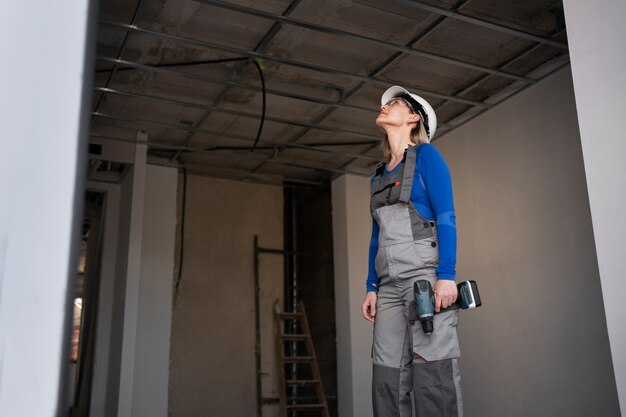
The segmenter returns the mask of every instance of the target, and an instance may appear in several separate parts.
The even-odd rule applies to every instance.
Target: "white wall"
[[[619,0],[586,1],[582,0],[565,0],[564,5],[579,123],[584,157],[598,261],[616,381],[620,398],[621,409],[626,410],[626,328],[624,322],[626,311],[623,296],[626,292],[624,244],[626,233],[626,191],[626,144],[625,140],[626,124],[626,28],[626,2]]]
[[[367,417],[372,415],[371,398],[371,380],[372,376],[371,355],[372,324],[363,319],[359,310],[366,294],[365,285],[368,269],[368,255],[372,221],[369,209],[369,178],[346,175],[338,178],[332,182],[333,252],[334,261],[337,357],[338,412],[340,417],[349,416]]]
[[[462,383],[467,417],[510,416],[618,416],[619,411],[600,286],[571,77],[568,68],[534,86],[435,142],[447,161],[452,174],[458,227],[458,280],[477,279],[484,304],[479,310],[462,312],[460,323]],[[336,272],[337,334],[350,334],[351,340],[342,348],[338,337],[339,400],[341,416],[363,415],[341,406],[346,403],[370,405],[370,387],[364,371],[372,365],[368,353],[360,351],[371,346],[371,332],[363,330],[359,310],[367,269],[367,250],[371,219],[367,216],[369,195],[366,179],[343,177],[333,182],[333,218]],[[360,256],[350,257],[352,251],[360,251]],[[343,322],[349,313],[349,323]]]
[[[78,242],[83,187],[81,159],[85,152],[87,114],[85,107],[90,101],[93,61],[87,45],[92,46],[93,20],[87,0],[51,2],[37,0],[33,2],[6,1],[0,2],[0,48],[3,64],[0,68],[0,122],[2,126],[0,143],[0,416],[50,416],[67,411],[64,391],[64,375],[69,359],[69,331],[70,303],[68,295],[69,277],[74,277],[77,266]]]

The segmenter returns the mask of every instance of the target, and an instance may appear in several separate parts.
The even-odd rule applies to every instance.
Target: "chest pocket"
[[[374,183],[374,189],[371,198],[371,208],[372,212],[381,207],[398,203],[400,198],[401,188],[401,180],[399,176],[391,176],[388,178],[381,178]]]

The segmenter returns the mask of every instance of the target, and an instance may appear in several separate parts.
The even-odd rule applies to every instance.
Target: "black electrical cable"
[[[183,67],[186,66],[192,66],[212,64],[218,64],[231,62],[244,61],[248,59],[247,57],[241,57],[239,58],[232,58],[212,60],[208,60],[188,62],[171,63],[157,64],[152,64],[151,67],[158,68]],[[119,68],[118,66],[117,72],[124,71],[141,71],[141,69],[133,67],[127,67]],[[102,73],[106,73],[111,72],[112,68],[108,68],[95,71],[96,74]]]
[[[179,288],[182,280],[182,276],[184,256],[184,236],[185,226],[186,204],[187,182],[187,170],[184,166],[182,169],[183,177],[183,187],[180,234],[179,257],[179,268],[177,277],[174,284],[174,304],[176,301]],[[265,88],[263,76],[260,68],[257,62],[254,61],[261,75],[263,90],[263,114],[259,131],[257,137],[257,142],[260,135],[260,130],[263,125],[263,120],[265,116]],[[212,63],[217,63],[232,62],[245,60],[248,58],[234,58],[230,59],[226,59],[211,61],[205,61],[201,64]],[[185,65],[183,64],[169,64],[169,66],[180,65]],[[254,145],[256,146],[256,141]]]
[[[261,135],[262,129],[264,124],[266,109],[266,97],[265,82],[263,72],[259,64],[256,59],[253,61],[259,73],[262,89],[262,111],[259,128],[257,134],[255,141],[251,148],[250,153],[254,152]]]
[[[176,301],[179,287],[182,279],[184,246],[185,217],[186,209],[187,178],[187,169],[182,167],[183,179],[183,185],[181,223],[180,234],[179,257],[179,269],[177,278],[175,283],[174,302]]]

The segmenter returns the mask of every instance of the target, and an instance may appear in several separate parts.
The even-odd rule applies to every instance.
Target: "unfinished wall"
[[[256,414],[254,292],[253,237],[258,234],[261,247],[283,248],[283,205],[282,188],[189,175],[187,185],[182,278],[173,309],[170,374],[170,396],[169,413],[171,417],[211,416],[248,417]],[[276,369],[273,333],[272,309],[275,299],[282,303],[283,281],[283,257],[278,255],[263,254],[260,258],[262,369],[266,397],[276,397]],[[277,416],[277,406],[264,406],[264,417]],[[179,195],[183,188],[180,184]]]
[[[566,69],[453,132],[435,144],[445,156],[452,172],[458,227],[458,278],[477,280],[485,304],[479,310],[463,312],[460,324],[464,397],[468,416],[618,416],[619,412],[603,307],[572,83],[571,73]]]

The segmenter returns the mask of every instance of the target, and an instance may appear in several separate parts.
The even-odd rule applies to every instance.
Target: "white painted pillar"
[[[146,171],[145,201],[143,215],[143,225],[142,248],[136,336],[133,386],[132,395],[132,417],[168,417],[168,400],[173,281],[176,228],[177,189],[178,173],[176,169],[152,165],[148,165]]]
[[[59,1],[53,2],[37,0],[27,2],[11,0],[0,2],[0,49],[3,63],[0,67],[0,201],[0,415],[16,417],[65,415],[67,408],[64,383],[69,354],[70,301],[68,295],[68,282],[75,283],[78,257],[78,245],[84,186],[83,179],[88,110],[91,100],[91,79],[93,72],[92,43],[95,19],[88,0]]]
[[[565,0],[564,5],[577,110],[599,270],[616,383],[622,412],[626,409],[626,307],[624,299],[626,292],[626,257],[624,252],[626,231],[626,28],[626,2],[622,0]]]
[[[142,245],[144,200],[146,173],[147,145],[147,133],[137,132],[137,139],[138,143],[135,147],[135,152],[133,168],[129,175],[132,175],[132,198],[130,212],[129,238],[124,301],[124,311],[122,344],[119,391],[118,417],[130,417],[132,409],[135,350],[137,330],[137,324]]]
[[[368,254],[372,220],[369,209],[370,197],[370,183],[368,178],[349,175],[343,175],[332,182],[332,211],[334,262],[337,344],[338,406],[339,417],[350,417],[354,416],[365,417],[372,416],[371,389],[372,367],[371,355],[372,325],[361,317],[360,307],[366,294],[365,285],[368,269]]]

